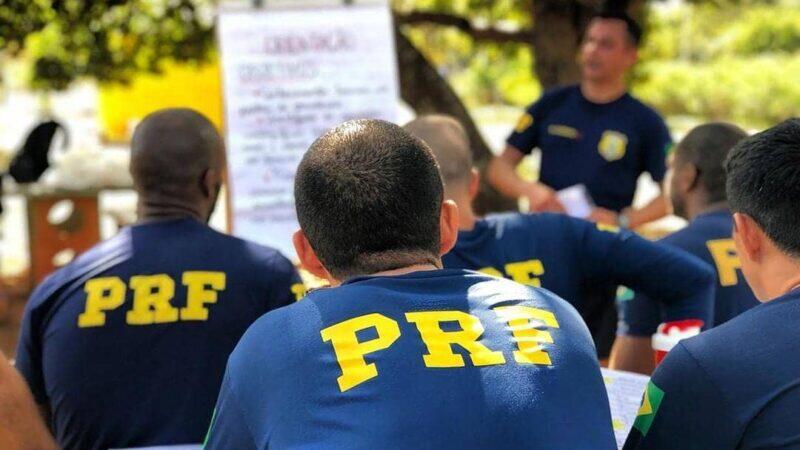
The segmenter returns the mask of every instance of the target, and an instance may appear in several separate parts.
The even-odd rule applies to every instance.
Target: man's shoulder
[[[632,95],[627,95],[627,102],[628,107],[633,109],[636,113],[636,117],[640,120],[642,124],[649,125],[662,125],[666,126],[664,119],[655,109]]]
[[[267,270],[273,270],[281,272],[287,272],[293,270],[293,265],[290,260],[275,248],[231,235],[220,232],[209,227],[208,232],[217,243],[217,245],[226,249],[226,253],[235,253],[237,260],[251,264],[261,266]]]
[[[105,241],[98,243],[65,266],[48,275],[33,291],[26,307],[30,309],[38,308],[49,299],[66,287],[80,282],[98,273],[107,271],[133,258],[133,248],[130,236],[129,229],[123,229],[120,233]]]
[[[565,101],[579,92],[579,85],[575,84],[573,85],[559,86],[546,90],[539,98],[536,102],[531,105],[531,108],[546,112],[561,105],[561,103]]]
[[[319,334],[319,318],[312,301],[308,299],[303,300],[268,312],[255,321],[242,336],[230,357],[229,364],[235,372],[237,367],[262,367],[271,370],[289,363],[290,359],[303,356],[301,351],[296,351],[306,345],[310,336]]]
[[[794,327],[796,321],[800,319],[800,299],[788,301],[784,299],[777,304],[761,304],[718,326],[695,337],[681,341],[687,351],[712,377],[723,378],[734,377],[744,379],[751,374],[747,371],[759,372],[769,365],[782,365],[778,361],[787,358],[792,361],[800,357],[800,351],[786,332],[787,327]],[[730,372],[730,367],[737,367],[736,375]],[[740,363],[748,360],[747,364]]]

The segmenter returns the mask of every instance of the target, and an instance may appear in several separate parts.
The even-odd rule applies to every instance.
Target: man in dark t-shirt
[[[580,85],[557,88],[547,92],[525,112],[508,140],[506,150],[492,160],[488,168],[488,178],[497,189],[509,196],[529,198],[532,211],[563,211],[554,191],[583,184],[596,207],[589,216],[591,220],[630,229],[663,216],[667,213],[666,200],[661,196],[641,210],[630,209],[639,176],[647,171],[657,183],[664,177],[666,149],[672,144],[668,129],[659,115],[627,92],[625,76],[636,60],[641,30],[635,22],[624,14],[600,14],[589,23],[581,50],[582,81]],[[532,183],[523,181],[514,170],[522,158],[537,148],[541,150],[540,180]]]
[[[444,183],[446,196],[457,203],[460,215],[458,240],[454,248],[442,258],[445,267],[475,270],[534,286],[544,287],[569,301],[587,320],[598,307],[614,307],[614,297],[608,297],[605,304],[595,304],[596,290],[602,286],[630,285],[657,298],[671,320],[692,319],[711,321],[713,288],[711,269],[701,261],[683,252],[650,242],[627,230],[553,213],[524,214],[518,213],[495,214],[482,218],[476,217],[471,206],[479,178],[473,168],[468,138],[460,124],[452,118],[445,116],[427,116],[416,119],[405,126],[408,131],[428,143],[437,159]],[[590,325],[600,358],[607,357],[611,344]]]
[[[709,328],[720,325],[759,304],[741,273],[741,263],[732,238],[733,219],[727,203],[725,185],[724,161],[732,147],[748,135],[735,125],[723,123],[712,123],[702,125],[690,131],[677,146],[671,158],[671,168],[667,177],[669,181],[668,190],[675,214],[690,221],[686,227],[664,238],[660,242],[687,251],[708,263],[716,272],[716,282],[713,323],[707,324]],[[618,349],[627,346],[637,349],[639,354],[634,360],[625,361],[620,359],[618,354],[612,355],[612,367],[651,374],[654,362],[650,341],[659,324],[669,320],[661,306],[642,292],[637,292],[633,300],[623,300],[619,302],[620,317],[616,342]]]
[[[219,233],[206,224],[218,194],[224,168],[223,142],[208,119],[193,111],[181,109],[156,112],[143,120],[133,135],[130,167],[138,197],[139,222],[81,255],[75,261],[48,277],[33,293],[26,306],[17,355],[17,367],[26,379],[36,400],[47,411],[53,432],[61,448],[83,450],[201,443],[207,429],[228,356],[249,325],[266,312],[294,302],[291,286],[300,282],[293,265],[275,250]]]
[[[638,415],[624,449],[800,449],[800,352],[798,326],[800,322],[800,165],[800,120],[792,119],[742,141],[731,152],[726,163],[728,203],[733,214],[733,237],[743,273],[760,304],[719,326],[677,344],[655,371],[647,387]]]

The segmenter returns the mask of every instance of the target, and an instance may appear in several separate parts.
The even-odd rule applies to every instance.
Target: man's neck
[[[616,79],[618,80],[598,81],[586,80],[582,81],[580,87],[582,95],[590,102],[600,104],[610,103],[622,97],[627,91],[627,87],[624,79]]]
[[[700,202],[687,201],[687,217],[690,222],[698,216],[710,212],[723,210],[728,208],[728,202],[723,200],[723,201],[708,203],[704,201]]]
[[[459,216],[459,231],[471,231],[475,226],[478,217],[475,215],[469,195],[465,193],[462,195],[448,195],[455,201],[458,208]]]
[[[762,301],[767,302],[783,296],[800,288],[800,262],[795,258],[790,257],[776,250],[778,256],[772,255],[769,259],[769,265],[762,268],[762,279],[760,283],[764,290],[761,297],[767,299]]]
[[[137,207],[137,222],[142,223],[160,220],[180,219],[189,218],[205,223],[206,219],[199,209],[180,202],[162,201],[154,201],[140,196]]]

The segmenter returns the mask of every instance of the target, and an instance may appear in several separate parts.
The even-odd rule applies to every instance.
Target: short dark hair
[[[398,126],[380,120],[357,120],[344,123],[328,131],[313,143],[299,165],[295,181],[295,200],[299,223],[311,246],[327,270],[338,280],[423,263],[438,263],[440,243],[440,217],[443,198],[443,187],[437,164],[427,145]]]
[[[732,150],[726,162],[728,200],[732,211],[747,214],[761,226],[765,233],[781,250],[794,257],[800,257],[800,119],[794,118],[744,140]]]
[[[690,163],[697,168],[699,179],[706,191],[708,203],[726,201],[726,176],[724,166],[726,158],[733,147],[748,136],[746,132],[735,125],[728,123],[718,122],[700,125],[692,129],[681,141],[677,146],[674,154],[677,164]]]
[[[641,41],[643,33],[641,26],[631,17],[627,13],[619,11],[610,10],[601,12],[592,16],[592,20],[598,19],[603,20],[618,20],[623,21],[626,25],[626,29],[630,40],[633,45],[638,47]]]
[[[473,161],[468,134],[458,120],[453,117],[445,115],[429,115],[419,117],[405,125],[404,129],[427,144],[432,152],[439,166],[445,187],[468,180],[473,166]]]
[[[223,140],[210,120],[198,112],[187,108],[169,108],[156,111],[146,116],[135,129],[131,142],[130,172],[138,193],[156,193],[173,198],[188,199],[199,194],[199,181],[205,171],[211,168],[220,169],[224,163]]]

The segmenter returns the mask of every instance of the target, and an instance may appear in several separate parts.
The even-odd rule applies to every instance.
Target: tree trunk
[[[580,44],[584,30],[596,8],[574,1],[552,0],[538,0],[534,2],[533,11],[534,37],[533,41],[534,63],[534,72],[544,90],[557,86],[576,83],[580,81],[580,71],[577,60]]]
[[[403,34],[398,27],[395,29],[401,92],[402,99],[413,108],[418,115],[439,113],[452,116],[462,123],[470,138],[474,162],[484,175],[485,167],[491,157],[492,153],[466,108],[447,82]],[[481,188],[474,205],[477,214],[484,214],[488,212],[516,209],[515,201],[502,196],[489,186],[482,176]]]

